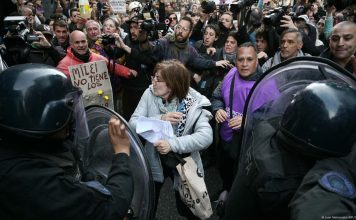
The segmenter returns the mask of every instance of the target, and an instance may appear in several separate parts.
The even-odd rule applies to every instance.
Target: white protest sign
[[[124,0],[110,0],[110,4],[113,9],[114,13],[126,13],[126,1]]]
[[[214,0],[214,1],[216,5],[220,5],[231,4],[232,2],[232,0]]]
[[[101,105],[109,108],[114,109],[112,88],[106,63],[103,59],[102,61],[98,61],[75,65],[68,67],[72,84],[76,87],[80,87],[83,91],[84,104],[85,106],[94,105]]]

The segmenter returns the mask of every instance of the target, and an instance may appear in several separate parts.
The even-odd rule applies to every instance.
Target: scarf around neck
[[[90,50],[88,49],[86,53],[82,55],[78,53],[72,48],[71,47],[71,51],[75,57],[84,62],[85,62],[85,63],[89,61],[90,55]]]

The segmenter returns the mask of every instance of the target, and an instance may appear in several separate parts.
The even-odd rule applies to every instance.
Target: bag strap
[[[230,89],[229,101],[230,109],[230,113],[229,111],[230,115],[230,118],[232,118],[233,114],[232,115],[233,102],[233,98],[234,88],[235,78],[236,74],[234,74],[234,75],[231,82]]]
[[[186,162],[180,155],[172,151],[173,154],[176,159],[178,159],[181,165],[184,165]],[[202,110],[192,126],[192,131],[194,131],[195,127],[196,124],[202,113]]]

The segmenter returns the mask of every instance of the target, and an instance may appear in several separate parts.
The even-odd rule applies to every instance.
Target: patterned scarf
[[[169,112],[173,112],[177,111],[183,113],[182,119],[178,124],[174,130],[177,137],[178,137],[182,136],[185,126],[187,118],[187,114],[189,110],[196,100],[196,99],[189,95],[182,100],[178,105],[178,99],[174,97],[170,103],[163,103],[163,100],[160,100],[159,105],[160,112],[165,114]]]
[[[188,95],[189,96],[185,97],[179,105],[178,108],[178,112],[179,112],[183,113],[182,120],[178,123],[176,132],[176,136],[179,137],[183,135],[183,132],[186,124],[187,116],[188,113],[190,108],[191,108],[196,100],[196,99]]]

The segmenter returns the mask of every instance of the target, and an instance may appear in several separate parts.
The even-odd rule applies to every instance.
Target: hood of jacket
[[[316,26],[311,25],[313,24],[306,23],[307,26],[309,30],[308,36],[313,43],[315,44],[317,37],[317,31],[315,27]]]

